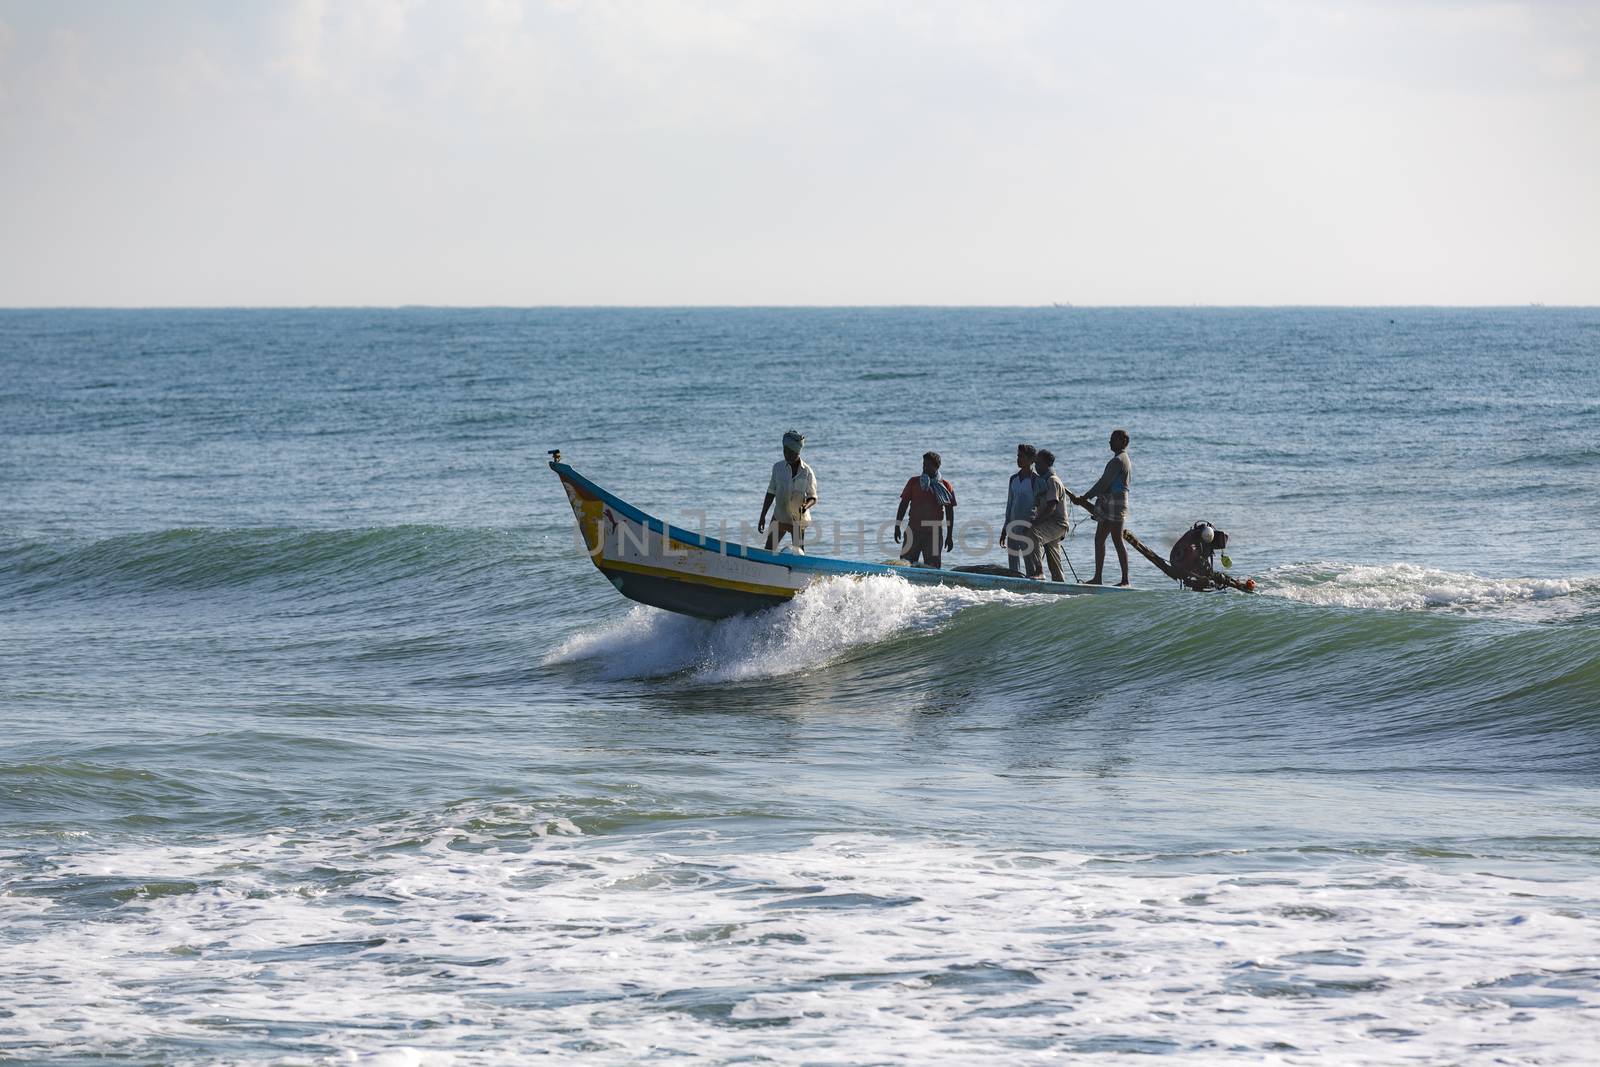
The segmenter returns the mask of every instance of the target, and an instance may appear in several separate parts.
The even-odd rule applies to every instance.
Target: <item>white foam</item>
[[[963,608],[977,604],[1020,602],[1021,598],[1008,593],[947,587],[916,586],[894,576],[831,579],[816,583],[789,602],[762,613],[709,623],[638,606],[622,619],[568,639],[544,659],[546,663],[596,661],[606,677],[648,678],[687,673],[697,681],[736,681],[789,674],[826,665],[860,647],[880,642],[906,630],[935,628]]]
[[[1585,610],[1595,594],[1600,594],[1600,578],[1487,578],[1469,573],[1447,571],[1408,564],[1356,565],[1326,562],[1274,568],[1261,583],[1262,593],[1319,605],[1406,611],[1439,610],[1463,613],[1491,613],[1527,617],[1551,617]]]
[[[1100,1063],[1146,1063],[1128,1044],[1170,1049],[1169,1062],[1205,1064],[1233,1050],[1253,1062],[1583,1062],[1592,1050],[1600,997],[1599,876],[1558,878],[1501,861],[1464,865],[1397,856],[1272,858],[1253,868],[1248,855],[1197,856],[1174,868],[1161,858],[997,849],[977,842],[819,834],[792,850],[756,850],[690,833],[608,838],[540,835],[554,820],[539,811],[501,804],[490,811],[452,810],[431,827],[409,824],[111,850],[61,860],[52,880],[105,872],[196,881],[200,890],[136,899],[86,922],[62,899],[53,922],[0,895],[6,939],[7,1000],[0,1035],[12,1054],[135,1055],[168,1042],[243,1042],[275,1025],[294,1027],[347,1063],[499,1063],[547,1053],[611,1065],[678,1056],[719,1063],[759,1047],[768,1062],[969,1063],[981,1058],[1046,1063],[1086,1047]]]
[[[451,1053],[435,1050],[430,1051],[401,1046],[373,1053],[358,1053],[348,1050],[343,1057],[343,1062],[360,1065],[360,1067],[440,1067],[457,1062],[457,1058]]]

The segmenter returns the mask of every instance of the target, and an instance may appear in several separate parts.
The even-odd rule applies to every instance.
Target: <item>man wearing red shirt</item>
[[[939,478],[941,459],[938,453],[929,451],[923,455],[923,474],[908,480],[902,492],[896,518],[895,539],[898,544],[902,541],[901,523],[910,511],[910,526],[904,538],[905,547],[901,558],[916,565],[920,557],[922,565],[936,569],[942,566],[942,550],[953,549],[954,509],[957,501],[951,483]]]

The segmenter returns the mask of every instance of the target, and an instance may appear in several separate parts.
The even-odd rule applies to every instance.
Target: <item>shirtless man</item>
[[[1129,486],[1131,475],[1131,461],[1126,453],[1131,440],[1125,429],[1112,430],[1108,444],[1114,456],[1108,462],[1100,479],[1083,496],[1095,501],[1096,530],[1095,535],[1095,570],[1093,578],[1085,584],[1102,584],[1106,538],[1113,537],[1121,572],[1120,586],[1130,586],[1128,556],[1123,534],[1129,510]]]

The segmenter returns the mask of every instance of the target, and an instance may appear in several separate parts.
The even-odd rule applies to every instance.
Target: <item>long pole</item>
[[[1146,546],[1131,530],[1123,529],[1123,539],[1166,576],[1187,585],[1192,584],[1176,573],[1167,561]],[[1221,584],[1241,591],[1254,592],[1253,580],[1248,584],[1229,575],[1216,573],[1213,579]],[[1072,503],[1094,515],[1094,506],[1086,499],[1066,490],[1066,494]]]

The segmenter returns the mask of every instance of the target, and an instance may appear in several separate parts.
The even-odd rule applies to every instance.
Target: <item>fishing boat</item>
[[[917,585],[940,585],[1041,595],[1068,595],[1128,592],[1118,587],[1042,581],[1004,573],[959,569],[946,570],[901,564],[863,562],[753,547],[673,526],[638,509],[578,473],[553,449],[549,466],[562,483],[574,513],[582,543],[593,563],[624,597],[665,610],[706,619],[718,619],[761,611],[783,604],[815,582],[833,579],[891,575]]]

